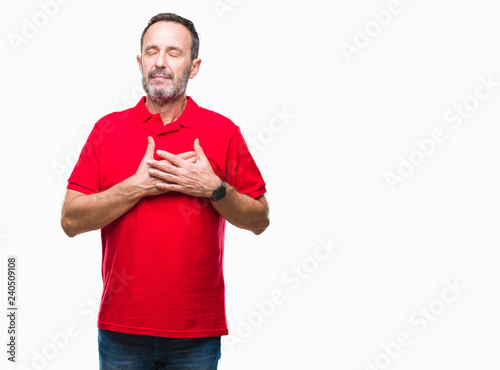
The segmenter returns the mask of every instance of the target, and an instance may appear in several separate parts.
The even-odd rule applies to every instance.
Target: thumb
[[[199,140],[197,137],[194,142],[194,150],[196,154],[196,157],[201,160],[206,160],[206,157],[202,148],[200,144],[199,145]]]
[[[147,160],[152,159],[153,159],[155,146],[154,139],[150,136],[148,136],[148,142],[146,151],[144,156],[141,162],[141,166],[145,164]]]
[[[153,138],[150,136],[148,136],[148,143],[145,156],[148,159],[153,159],[155,147],[155,143]]]

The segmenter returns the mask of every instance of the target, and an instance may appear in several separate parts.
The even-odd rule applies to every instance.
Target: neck
[[[154,102],[148,96],[146,99],[145,105],[149,112],[153,114],[159,113],[162,120],[165,125],[174,121],[178,119],[182,114],[187,104],[187,97],[185,92],[178,97],[161,105]]]

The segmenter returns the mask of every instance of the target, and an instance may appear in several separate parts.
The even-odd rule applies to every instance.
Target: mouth
[[[153,78],[152,79],[164,80],[168,80],[171,78],[166,77],[168,76],[162,75],[155,75],[151,77]]]

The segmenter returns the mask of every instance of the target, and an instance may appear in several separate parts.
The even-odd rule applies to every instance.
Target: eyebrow
[[[154,44],[147,46],[144,52],[146,52],[152,49],[156,50],[160,50],[160,48],[158,45]],[[185,53],[183,51],[180,47],[174,46],[167,46],[166,49],[169,50],[175,50],[181,53]]]

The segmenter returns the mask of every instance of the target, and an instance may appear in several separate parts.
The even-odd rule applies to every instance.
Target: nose
[[[167,67],[167,65],[165,55],[163,52],[159,52],[155,61],[155,66],[158,68],[162,69],[166,69]]]

